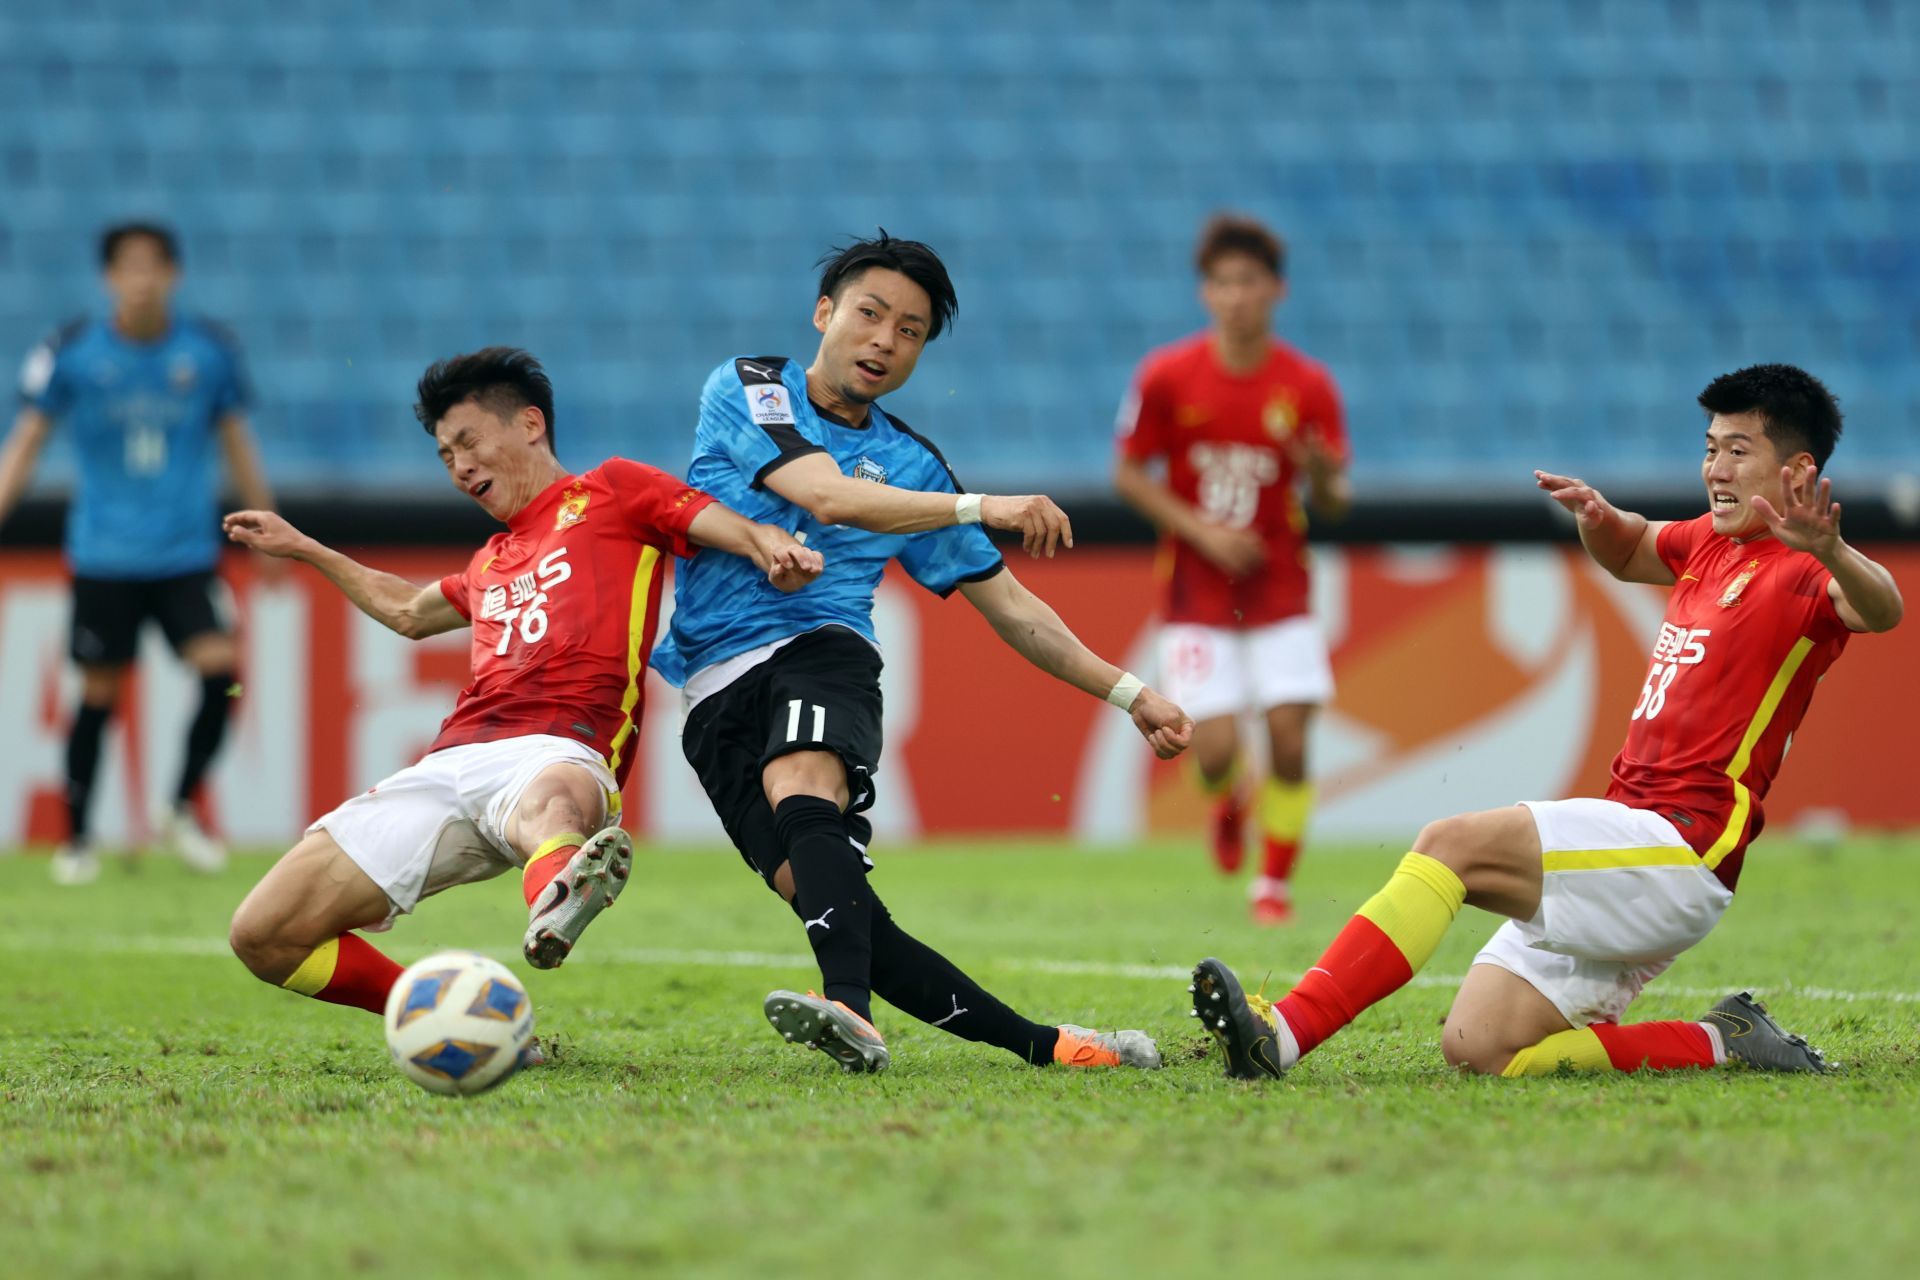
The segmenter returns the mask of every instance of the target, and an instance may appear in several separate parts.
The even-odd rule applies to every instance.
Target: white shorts
[[[1666,817],[1602,799],[1581,798],[1525,803],[1536,821],[1543,850],[1542,905],[1531,920],[1505,922],[1474,960],[1513,972],[1543,993],[1576,1028],[1595,1022],[1617,1022],[1647,983],[1670,966],[1674,958],[1709,935],[1733,899],[1733,893],[1713,875]]]
[[[1327,645],[1316,621],[1308,614],[1259,627],[1240,629],[1181,623],[1165,623],[1159,635],[1160,690],[1197,721],[1288,704],[1323,704],[1331,699],[1334,687]]]
[[[554,764],[575,763],[592,771],[608,798],[607,814],[618,814],[617,787],[604,759],[588,745],[558,736],[526,735],[497,741],[453,746],[430,754],[335,808],[312,824],[308,831],[325,829],[346,854],[381,887],[393,905],[387,921],[375,929],[389,927],[395,914],[410,913],[419,900],[452,886],[487,879],[524,863],[503,834],[524,790],[541,771]]]

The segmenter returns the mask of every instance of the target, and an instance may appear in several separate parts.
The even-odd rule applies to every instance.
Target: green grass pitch
[[[527,973],[515,954],[524,914],[511,881],[461,888],[428,903],[383,941],[403,961],[454,944],[514,958],[558,1059],[475,1101],[429,1097],[388,1067],[377,1019],[277,992],[251,979],[224,951],[225,920],[266,860],[246,857],[211,881],[160,860],[108,871],[90,890],[55,890],[40,858],[0,858],[0,1233],[8,1273],[25,1277],[960,1275],[1906,1275],[1920,1246],[1920,843],[1864,837],[1826,852],[1772,840],[1756,850],[1739,900],[1719,932],[1650,988],[1635,1017],[1697,1016],[1722,992],[1750,985],[1846,1069],[1834,1078],[1777,1078],[1748,1072],[1518,1081],[1455,1078],[1440,1062],[1436,1033],[1457,979],[1493,922],[1469,910],[1424,975],[1278,1084],[1229,1083],[1186,1011],[1183,968],[1210,952],[1282,990],[1396,862],[1397,848],[1314,849],[1301,871],[1302,919],[1291,930],[1258,930],[1245,921],[1240,886],[1216,878],[1191,844],[1094,854],[1051,845],[946,846],[882,855],[876,881],[898,918],[1035,1018],[1142,1027],[1159,1036],[1169,1066],[1154,1074],[1037,1071],[879,1008],[896,1064],[884,1077],[843,1078],[826,1058],[776,1041],[758,1013],[766,990],[812,980],[797,922],[725,852],[642,850],[633,886],[560,972]]]

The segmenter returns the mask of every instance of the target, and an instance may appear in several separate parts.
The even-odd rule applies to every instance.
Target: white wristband
[[[983,496],[979,494],[964,493],[957,496],[955,502],[955,522],[960,525],[979,524],[982,519],[981,511]]]
[[[1111,690],[1105,697],[1108,702],[1124,710],[1130,710],[1134,702],[1145,686],[1139,678],[1128,672],[1123,672]]]

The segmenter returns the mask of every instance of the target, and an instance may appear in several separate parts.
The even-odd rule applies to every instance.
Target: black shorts
[[[773,813],[765,797],[761,776],[765,763],[795,750],[827,750],[839,756],[846,768],[850,798],[847,816],[849,837],[863,854],[872,829],[862,813],[874,800],[873,778],[882,748],[881,656],[872,644],[848,628],[832,626],[803,635],[698,704],[686,718],[682,747],[730,838],[748,864],[768,882],[787,858],[774,832]]]
[[[207,571],[153,580],[98,579],[76,576],[73,580],[73,606],[69,653],[80,664],[118,666],[130,663],[136,655],[140,628],[148,619],[157,622],[176,654],[193,636],[231,631],[228,589],[215,572]]]

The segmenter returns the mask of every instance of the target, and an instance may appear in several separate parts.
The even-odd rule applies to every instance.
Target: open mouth
[[[1741,505],[1738,496],[1729,492],[1720,491],[1710,494],[1710,503],[1713,513],[1731,513],[1737,510]]]
[[[493,482],[489,479],[481,482],[469,489],[470,495],[476,498],[482,498],[490,491]]]
[[[876,382],[884,379],[886,375],[886,367],[871,360],[856,361],[856,367],[868,380]]]

